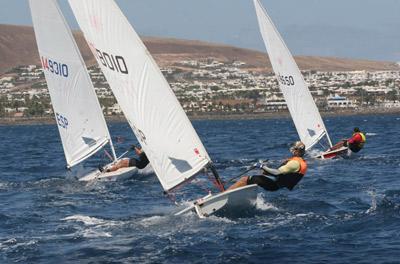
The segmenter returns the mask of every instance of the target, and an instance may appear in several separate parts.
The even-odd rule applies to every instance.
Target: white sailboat
[[[212,162],[207,152],[192,125],[160,70],[143,43],[122,12],[113,0],[69,0],[70,5],[81,29],[122,109],[134,133],[140,142],[164,190],[168,192],[188,181],[206,169],[212,170],[222,192],[223,187],[217,173],[212,166]],[[255,199],[256,193],[256,186],[248,187],[220,194],[217,198],[211,195],[198,202],[193,207],[201,218],[214,212],[211,208],[217,210],[230,204],[230,198],[241,192],[252,193],[251,197]],[[209,206],[213,199],[221,200],[221,196],[225,197],[225,205],[221,207],[221,202],[217,207]],[[234,203],[249,203],[250,199],[237,199]],[[202,210],[204,204],[205,211]]]
[[[294,59],[279,33],[265,10],[259,0],[254,0],[254,4],[261,34],[265,44],[271,63],[292,118],[301,141],[306,145],[306,150],[310,149],[318,143],[322,139],[326,137],[330,148],[332,143],[320,114],[306,83]],[[345,151],[347,154],[347,149],[339,149],[332,152],[326,152],[327,156],[322,153],[320,157],[330,158],[339,153]]]
[[[67,168],[71,168],[85,160],[103,148],[106,144],[110,144],[114,161],[117,159],[110,135],[92,83],[76,43],[68,26],[60,10],[56,0],[29,0],[36,39],[42,65],[50,95],[67,164]],[[138,168],[128,168],[112,173],[101,173],[97,170],[80,179],[81,180],[125,178],[134,174]]]

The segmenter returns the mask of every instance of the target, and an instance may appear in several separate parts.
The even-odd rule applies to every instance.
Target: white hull
[[[175,214],[176,215],[180,215],[185,213],[189,211],[195,211],[200,218],[207,217],[214,214],[224,215],[247,210],[254,207],[257,196],[257,185],[253,184],[254,185],[249,185],[214,195],[210,194],[202,198],[197,200],[191,205]]]
[[[130,178],[134,175],[138,173],[138,169],[135,167],[130,167],[126,168],[122,168],[116,171],[112,172],[101,172],[98,170],[92,172],[79,179],[79,181],[87,181],[85,182],[97,180],[98,181],[110,181],[125,180]]]

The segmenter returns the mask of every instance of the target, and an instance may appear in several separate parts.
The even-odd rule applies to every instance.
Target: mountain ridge
[[[222,62],[237,60],[245,62],[247,65],[244,67],[257,71],[271,72],[271,66],[267,54],[263,52],[216,43],[212,43],[195,40],[186,40],[170,38],[150,37],[143,37],[144,42],[147,47],[159,65],[164,66],[169,66],[183,60],[203,60],[209,58],[213,58]],[[40,64],[33,28],[29,26],[10,25],[0,24],[0,74],[20,65]],[[383,70],[400,70],[400,66],[394,62],[388,62],[353,59],[312,56],[295,56],[296,61],[302,70],[339,71],[368,70],[372,71]],[[81,32],[75,31],[73,33],[76,40],[81,51],[82,55],[88,66],[95,64],[94,58]]]

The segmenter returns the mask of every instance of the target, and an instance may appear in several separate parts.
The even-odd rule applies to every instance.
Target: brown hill
[[[150,52],[161,66],[173,65],[175,62],[187,59],[205,59],[211,57],[221,61],[227,61],[238,60],[246,62],[252,69],[262,71],[270,71],[271,69],[267,55],[262,52],[225,45],[197,41],[172,39],[148,37],[144,37],[144,41]],[[40,64],[33,29],[32,27],[24,26],[0,25],[0,74],[18,65]],[[400,70],[399,66],[392,62],[383,62],[337,58],[299,56],[295,58],[302,70],[309,69],[328,71],[370,70]],[[76,31],[74,35],[81,50],[82,54],[89,66],[95,63],[94,59],[81,33]]]

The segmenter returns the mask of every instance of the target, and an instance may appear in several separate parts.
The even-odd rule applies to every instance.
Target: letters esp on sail
[[[37,44],[43,69],[50,95],[52,104],[68,167],[71,167],[81,162],[95,153],[111,140],[106,123],[89,75],[76,43],[68,26],[60,10],[56,0],[29,0]]]

